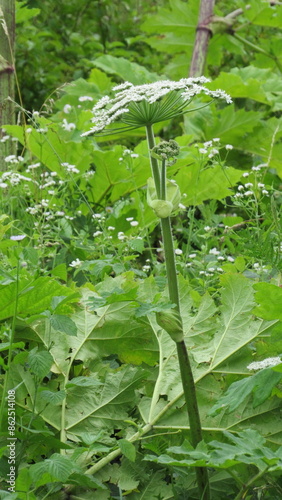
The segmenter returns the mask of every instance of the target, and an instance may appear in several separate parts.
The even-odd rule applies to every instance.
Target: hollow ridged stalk
[[[197,402],[195,385],[193,375],[185,341],[183,340],[179,342],[176,342],[179,365],[186,406],[188,415],[191,434],[191,442],[194,448],[202,441],[202,431],[198,406]],[[170,217],[160,219],[162,232],[169,293],[170,301],[175,304],[177,310],[180,314],[180,305],[175,260],[172,232],[171,228]],[[197,482],[199,493],[200,500],[210,500],[210,494],[208,474],[207,469],[202,466],[196,469]],[[160,199],[162,192],[161,185],[164,182],[162,170],[162,180],[160,173],[157,159],[150,156],[152,170],[157,194]],[[146,126],[149,149],[152,150],[155,145],[153,130],[151,125]]]

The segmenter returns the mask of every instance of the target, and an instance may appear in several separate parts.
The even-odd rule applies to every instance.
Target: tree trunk
[[[15,0],[0,0],[0,142],[0,170],[5,170],[5,163],[4,158],[13,153],[13,143],[9,141],[2,142],[1,139],[5,136],[5,132],[2,131],[2,127],[6,124],[14,124],[15,120],[14,105],[12,101],[7,99],[10,97],[14,102],[14,53],[15,31]]]
[[[215,2],[215,0],[201,0],[199,16],[198,23],[196,30],[196,35],[192,57],[189,73],[189,77],[193,77],[202,76],[204,72],[205,63],[209,40],[212,35],[212,32],[209,26],[212,19]]]

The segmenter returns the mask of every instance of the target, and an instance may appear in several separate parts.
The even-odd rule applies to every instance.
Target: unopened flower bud
[[[179,313],[176,309],[172,309],[167,311],[161,311],[156,313],[156,320],[159,326],[165,330],[175,342],[181,342],[184,338],[182,321],[181,317]]]

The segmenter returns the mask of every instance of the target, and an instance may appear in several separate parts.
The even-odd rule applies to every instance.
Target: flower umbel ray
[[[126,130],[142,127],[170,119],[189,111],[186,109],[194,97],[201,93],[214,99],[216,98],[223,99],[228,103],[232,102],[231,97],[222,90],[217,90],[213,91],[202,85],[211,81],[203,76],[195,78],[184,78],[178,81],[163,80],[152,83],[135,86],[128,82],[126,82],[113,88],[113,97],[105,96],[100,99],[92,109],[93,117],[91,120],[94,125],[90,130],[82,134],[82,136],[98,133],[114,133],[116,129],[105,130],[107,126],[120,119],[120,121],[127,125]]]

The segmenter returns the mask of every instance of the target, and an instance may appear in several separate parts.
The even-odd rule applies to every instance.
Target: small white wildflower
[[[234,261],[235,263],[235,259],[233,257],[229,256],[227,258],[228,261],[233,263]]]
[[[209,252],[209,254],[215,255],[219,255],[220,254],[220,250],[219,252],[215,246],[214,248],[212,248]]]
[[[178,255],[182,255],[182,253],[183,253],[181,249],[175,249],[175,254]]]
[[[31,129],[30,127],[26,129],[26,133],[30,134],[32,131],[32,127]]]
[[[205,275],[205,271],[200,271],[199,274],[201,275]]]
[[[79,99],[80,102],[91,101],[93,101],[93,98],[89,96],[80,96]]]
[[[207,148],[212,146],[212,141],[207,141],[203,143],[204,147]]]
[[[132,217],[128,217],[127,216],[126,221],[130,222],[134,220],[134,218]]]
[[[186,263],[186,267],[191,267],[192,265],[192,263]]]
[[[262,192],[262,194],[266,195],[270,193],[265,189],[263,189]]]
[[[181,210],[186,210],[186,206],[181,203],[179,203],[178,208]]]
[[[97,231],[93,233],[93,237],[96,237],[103,234],[103,232],[98,230],[99,231]]]
[[[142,267],[143,271],[147,271],[151,269],[150,265],[145,265]]]
[[[1,138],[0,142],[4,143],[5,142],[10,139],[10,136],[9,135],[5,135]]]
[[[110,231],[116,230],[115,229],[115,227],[111,226],[109,226],[106,228]]]
[[[32,170],[37,168],[41,166],[41,164],[39,163],[34,163],[36,164],[32,164],[27,167],[28,170]]]
[[[248,188],[249,188],[253,187],[253,183],[249,182],[250,183],[245,183],[245,187]]]
[[[223,272],[223,269],[219,267],[217,267],[216,270],[218,272]]]
[[[67,104],[63,107],[63,111],[65,114],[69,114],[72,108],[73,107],[69,104]]]
[[[134,220],[130,222],[130,224],[133,228],[134,227],[138,226],[139,222],[138,221],[134,221]]]
[[[68,123],[66,119],[63,119],[62,126],[63,129],[67,131],[71,131],[75,129],[76,127],[77,126],[73,123]]]
[[[225,146],[226,150],[232,150],[233,148],[234,147],[230,144],[228,144]]]
[[[267,358],[261,361],[255,362],[253,362],[247,366],[247,369],[250,370],[254,370],[254,371],[266,368],[275,366],[281,363],[281,358],[279,357],[273,357],[271,358]]]
[[[118,232],[118,239],[122,241],[123,240],[125,239],[125,236],[123,232]]]
[[[239,185],[238,187],[238,191],[240,191],[244,190],[244,186],[243,185]]]
[[[225,257],[220,255],[217,257],[218,262],[219,261],[224,261],[225,259]]]
[[[260,266],[260,264],[258,263],[254,263],[253,266],[253,268],[258,269]]]
[[[102,217],[102,215],[98,213],[94,213],[92,216],[92,218],[97,219],[101,219]]]
[[[13,235],[15,236],[10,236],[10,240],[16,241],[20,241],[24,239],[26,236],[27,235]]]
[[[211,140],[213,140],[213,142],[219,142],[220,140],[220,138],[215,138]]]
[[[244,172],[242,175],[242,177],[246,178],[247,176],[248,178],[249,174],[248,172]]]
[[[260,166],[253,166],[252,169],[252,171],[260,171]]]
[[[260,188],[264,188],[265,186],[266,185],[262,183],[258,183],[258,187]]]
[[[203,148],[199,148],[199,152],[202,154],[206,154],[207,153],[207,149]]]
[[[253,191],[249,190],[245,192],[244,195],[245,196],[252,196],[254,194]]]
[[[8,187],[8,184],[3,182],[0,182],[0,188],[4,189]]]
[[[211,229],[211,227],[209,226],[205,226],[204,229],[206,232],[210,231]]]
[[[62,211],[56,211],[55,215],[59,216],[63,216],[66,214]]]
[[[18,163],[17,157],[14,155],[10,155],[4,158],[5,163],[6,162],[9,163]]]
[[[233,196],[236,198],[242,198],[244,195],[241,193],[237,193]]]
[[[44,134],[48,132],[48,128],[44,127],[46,128],[38,128],[35,130],[39,133]]]
[[[81,266],[83,262],[79,259],[77,258],[69,264],[70,267],[77,268]]]
[[[138,158],[139,156],[139,154],[133,153],[129,156],[131,156],[131,158]]]
[[[211,267],[207,270],[212,273],[215,271],[215,268],[213,267]]]
[[[197,257],[196,253],[192,253],[187,256],[192,259]]]
[[[36,215],[38,212],[38,208],[36,207],[29,207],[24,210],[28,213],[30,213],[32,215]]]
[[[123,161],[124,158],[122,157],[120,157],[118,161],[120,162]]]

